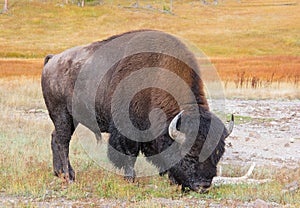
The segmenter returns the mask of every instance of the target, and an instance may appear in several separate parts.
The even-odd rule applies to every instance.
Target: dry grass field
[[[88,157],[79,143],[78,138],[74,137],[71,144],[72,161],[78,176],[76,184],[66,187],[61,180],[53,178],[51,159],[50,136],[53,127],[46,111],[41,92],[40,79],[44,55],[51,53],[58,53],[70,47],[104,39],[112,35],[130,30],[148,28],[162,30],[173,34],[192,43],[210,58],[218,72],[228,99],[291,99],[300,100],[300,23],[299,19],[300,4],[293,0],[247,0],[237,1],[233,0],[219,1],[218,5],[204,5],[199,1],[174,1],[172,14],[160,10],[169,9],[169,1],[139,1],[140,8],[131,7],[136,1],[103,1],[99,4],[88,3],[84,9],[71,4],[66,5],[60,0],[55,1],[35,0],[9,0],[9,13],[0,14],[0,189],[0,206],[34,207],[46,205],[39,203],[52,202],[58,206],[69,204],[76,206],[86,206],[104,204],[110,207],[185,207],[218,205],[223,206],[245,206],[259,198],[267,201],[269,205],[300,207],[299,190],[283,193],[285,185],[294,181],[299,181],[300,175],[299,169],[279,168],[272,167],[255,169],[254,178],[272,178],[272,182],[261,185],[229,185],[212,188],[208,195],[192,193],[182,195],[178,187],[170,186],[166,177],[158,177],[140,178],[137,183],[131,184],[124,181],[121,177],[102,170]],[[223,175],[236,176],[245,173],[248,167],[225,165]]]
[[[150,28],[166,31],[185,39],[194,44],[210,57],[273,56],[300,56],[299,33],[300,24],[298,20],[300,7],[296,0],[267,0],[243,1],[239,2],[235,0],[222,1],[216,6],[209,5],[205,6],[199,1],[175,1],[173,7],[174,15],[154,10],[139,8],[129,8],[135,1],[102,1],[102,5],[88,6],[82,8],[72,5],[64,5],[62,0],[50,1],[35,0],[31,1],[19,0],[10,0],[10,12],[0,15],[0,57],[41,58],[50,53],[56,53],[72,46],[80,45],[103,39],[129,30]],[[164,5],[170,1],[138,1],[141,7],[149,5],[162,11]]]

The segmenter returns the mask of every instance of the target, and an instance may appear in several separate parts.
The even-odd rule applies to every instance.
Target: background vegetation
[[[288,0],[220,1],[218,5],[204,4],[200,1],[173,1],[173,13],[164,12],[164,6],[169,5],[170,1],[124,1],[96,1],[86,2],[86,7],[79,7],[75,4],[65,4],[65,1],[51,1],[41,0],[21,1],[9,0],[9,12],[0,16],[0,58],[31,58],[40,59],[40,65],[35,67],[37,71],[32,73],[40,73],[42,66],[42,58],[49,53],[58,53],[71,47],[105,39],[109,36],[131,30],[148,28],[162,30],[173,34],[192,43],[206,54],[215,65],[224,83],[225,89],[234,89],[226,92],[228,96],[243,97],[243,93],[238,88],[249,88],[247,95],[253,99],[257,94],[259,98],[278,97],[299,98],[300,60],[299,56],[300,52],[300,25],[299,18],[300,6],[295,0]],[[16,68],[8,69],[1,67],[6,73],[11,74]],[[264,89],[262,93],[254,93],[253,88]],[[10,66],[17,63],[12,62],[0,63]]]
[[[101,5],[79,7],[72,4],[67,5],[61,1],[31,0],[10,0],[9,12],[0,16],[1,25],[0,56],[5,57],[38,58],[42,58],[49,53],[57,53],[70,47],[104,39],[112,35],[131,30],[148,28],[162,30],[174,34],[191,42],[206,53],[210,57],[269,56],[298,56],[300,52],[300,40],[298,15],[300,9],[298,4],[293,4],[293,0],[278,1],[270,0],[243,1],[239,2],[234,0],[224,1],[216,6],[204,5],[199,1],[180,1],[173,4],[173,15],[161,12],[163,4],[170,1],[139,1],[139,5],[146,5],[150,8],[156,8],[160,10],[130,7],[136,1],[101,1]]]

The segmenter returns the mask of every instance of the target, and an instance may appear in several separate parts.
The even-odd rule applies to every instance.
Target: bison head
[[[234,121],[233,115],[230,122],[228,130],[219,118],[218,118],[212,113],[206,110],[203,110],[198,118],[192,112],[187,112],[183,113],[183,111],[176,115],[169,125],[169,136],[178,143],[179,149],[179,154],[181,155],[182,159],[171,168],[169,170],[169,178],[182,186],[182,190],[185,191],[187,187],[191,190],[202,193],[207,192],[211,185],[213,177],[216,176],[217,170],[217,165],[225,150],[225,139],[232,132]],[[197,135],[195,139],[191,138],[192,135]]]

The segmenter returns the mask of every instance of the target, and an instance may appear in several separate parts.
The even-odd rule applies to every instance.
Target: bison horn
[[[176,125],[177,127],[177,123],[183,112],[183,110],[175,116],[171,122],[168,129],[169,134],[172,139],[181,144],[184,143],[185,139],[186,139],[185,134],[177,130]]]
[[[227,137],[226,135],[227,138],[231,133],[232,133],[234,125],[234,116],[232,113],[231,118],[227,131],[228,131]]]

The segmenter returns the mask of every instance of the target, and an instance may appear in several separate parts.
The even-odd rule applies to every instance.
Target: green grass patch
[[[237,124],[254,123],[259,123],[270,122],[272,121],[276,119],[274,118],[260,118],[248,116],[236,115],[234,115],[234,123]],[[231,114],[228,114],[226,118],[227,118],[228,122],[231,118]]]

